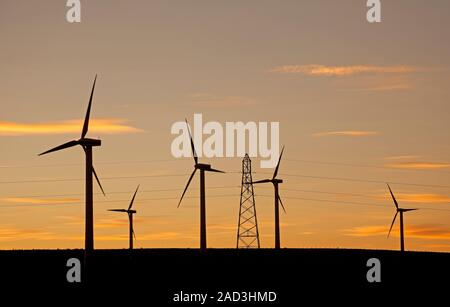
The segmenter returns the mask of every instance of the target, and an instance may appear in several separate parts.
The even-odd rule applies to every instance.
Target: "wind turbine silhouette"
[[[139,184],[136,189],[129,205],[128,209],[110,209],[107,211],[120,212],[124,212],[128,214],[129,222],[129,249],[132,250],[133,248],[133,236],[135,239],[135,235],[133,227],[133,214],[137,213],[137,211],[131,209],[133,205],[135,198],[139,188]]]
[[[396,213],[393,220],[389,230],[388,237],[389,237],[394,224],[398,213],[400,213],[400,239],[401,251],[404,252],[404,232],[403,213],[405,212],[419,210],[417,209],[409,209],[399,208],[398,203],[388,183],[387,185],[388,187],[396,208]]]
[[[200,251],[206,251],[207,247],[206,224],[206,210],[205,187],[205,172],[209,172],[226,173],[212,168],[211,165],[207,164],[198,163],[198,157],[195,148],[194,144],[187,119],[185,119],[190,139],[191,147],[192,152],[195,164],[194,166],[194,170],[189,179],[181,197],[178,206],[179,207],[188,188],[191,181],[195,174],[197,170],[200,170]]]
[[[266,179],[260,180],[253,182],[253,184],[266,183],[272,183],[274,187],[275,196],[274,200],[275,208],[275,249],[280,249],[280,235],[279,214],[279,205],[280,203],[282,207],[284,212],[286,213],[285,207],[284,206],[279,195],[279,184],[284,182],[283,181],[282,179],[278,179],[276,178],[277,176],[280,163],[284,150],[284,145],[281,152],[281,153],[272,178],[270,179]]]
[[[92,252],[94,248],[93,212],[93,174],[104,196],[105,193],[93,166],[92,157],[92,147],[97,146],[101,146],[101,140],[86,138],[88,131],[90,114],[94,91],[96,83],[97,76],[96,74],[90,96],[89,102],[81,135],[81,139],[70,141],[40,154],[38,156],[65,149],[78,145],[80,145],[84,150],[86,158],[86,165],[85,204],[85,252],[86,256]]]

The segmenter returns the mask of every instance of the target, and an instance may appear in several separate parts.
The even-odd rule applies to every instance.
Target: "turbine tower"
[[[196,172],[198,169],[200,172],[200,251],[206,251],[207,247],[206,222],[206,213],[205,180],[205,172],[209,172],[224,173],[223,171],[217,170],[212,168],[211,165],[207,164],[198,163],[198,158],[190,130],[189,125],[186,118],[186,124],[190,139],[191,148],[195,164],[194,165],[194,170],[189,179],[180,199],[178,206],[179,207],[188,188],[190,183]]]
[[[133,204],[137,193],[139,188],[139,184],[136,189],[129,205],[128,209],[110,209],[107,211],[118,212],[123,212],[128,214],[129,222],[129,249],[132,250],[133,248],[133,236],[135,239],[135,235],[133,225],[133,214],[137,213],[137,211],[133,210],[132,209]]]
[[[91,108],[93,97],[97,76],[95,77],[91,92],[88,106],[80,139],[71,141],[39,154],[39,156],[79,145],[84,149],[86,160],[86,164],[85,203],[85,256],[87,257],[94,249],[94,240],[93,217],[93,174],[103,194],[105,195],[103,188],[93,166],[92,155],[92,147],[101,146],[101,140],[86,138],[89,127],[89,121]]]
[[[279,205],[281,204],[282,207],[284,212],[286,213],[286,211],[279,195],[279,184],[284,182],[283,181],[282,179],[278,179],[276,178],[277,176],[280,163],[283,153],[284,149],[284,145],[283,147],[277,164],[272,178],[270,179],[266,179],[260,180],[253,182],[253,184],[266,183],[272,183],[274,187],[274,191],[275,219],[275,249],[280,249],[280,235],[279,214]]]
[[[404,252],[404,232],[403,213],[405,212],[414,211],[419,209],[411,209],[399,208],[398,203],[388,183],[387,185],[388,187],[396,208],[396,213],[393,220],[389,230],[388,237],[389,237],[397,216],[400,212],[400,240],[401,252]]]
[[[247,153],[242,162],[242,174],[241,193],[238,226],[237,239],[236,248],[260,248],[260,243],[257,219],[253,185],[252,182],[251,161]]]

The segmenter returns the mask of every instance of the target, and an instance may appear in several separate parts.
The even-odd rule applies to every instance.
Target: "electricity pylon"
[[[256,209],[252,180],[251,165],[251,161],[247,153],[242,161],[242,179],[240,204],[237,239],[237,248],[260,248],[259,232],[258,227]]]

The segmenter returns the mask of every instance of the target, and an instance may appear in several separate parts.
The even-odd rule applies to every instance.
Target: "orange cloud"
[[[446,163],[426,162],[398,162],[400,163],[395,163],[386,165],[387,167],[403,169],[445,169],[450,167],[450,163]]]
[[[273,72],[287,74],[304,74],[314,76],[347,76],[366,73],[379,74],[402,74],[411,73],[419,71],[419,69],[415,67],[407,66],[380,66],[366,65],[344,66],[329,66],[312,64],[310,65],[287,65],[276,67],[270,71]]]
[[[397,81],[387,80],[382,80],[384,81],[380,82],[382,84],[374,85],[364,88],[354,90],[356,91],[401,91],[410,90],[414,88],[413,84],[409,81],[395,82]]]
[[[373,236],[377,236],[382,235],[386,236],[388,234],[389,228],[388,226],[365,226],[361,227],[356,227],[349,229],[344,230],[345,233],[350,236],[362,237]],[[396,230],[394,228],[392,232],[393,234]]]
[[[67,120],[67,121],[40,123],[23,123],[0,121],[0,136],[36,135],[61,134],[80,134],[84,120]],[[141,129],[126,125],[126,119],[111,118],[109,119],[92,119],[90,122],[90,132],[108,134],[115,134],[134,133],[142,131]]]
[[[56,198],[50,199],[30,198],[4,198],[3,201],[11,203],[30,204],[59,204],[72,203],[76,203],[82,201],[78,198]]]
[[[344,131],[339,131],[323,132],[315,133],[312,135],[316,137],[331,136],[343,136],[356,137],[360,137],[378,135],[379,133],[380,132],[372,131],[363,131],[351,130],[348,130]]]
[[[136,239],[137,237],[138,242],[147,241],[161,241],[178,239],[184,237],[180,233],[176,232],[158,232],[160,233],[144,234],[136,234]],[[126,234],[116,235],[97,235],[95,238],[96,241],[125,241],[129,240],[129,235],[127,232]],[[74,240],[81,240],[85,238],[80,236],[76,236],[71,238]]]
[[[408,202],[423,203],[450,203],[450,197],[445,195],[435,194],[414,194],[396,193],[395,197],[396,195],[397,200],[402,201]],[[390,194],[386,194],[383,198],[391,198]]]
[[[442,240],[446,240],[450,239],[450,228],[448,227],[437,225],[406,225],[405,228],[405,236],[411,238],[415,238],[435,240],[435,239]],[[365,226],[361,227],[356,227],[349,229],[343,231],[350,236],[362,237],[375,236],[387,236],[389,230],[389,226]],[[398,226],[392,229],[391,235],[399,237],[399,231]]]
[[[60,239],[55,234],[50,232],[34,229],[28,229],[8,228],[0,228],[0,241],[10,241],[27,240],[31,239],[36,240],[51,240]]]

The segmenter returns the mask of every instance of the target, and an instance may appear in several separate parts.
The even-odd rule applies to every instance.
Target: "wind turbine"
[[[186,118],[186,124],[190,139],[191,147],[192,152],[195,164],[194,166],[194,170],[189,179],[181,197],[178,206],[179,207],[188,188],[191,181],[195,174],[197,170],[200,170],[200,250],[205,252],[207,248],[206,223],[206,210],[205,187],[205,172],[226,173],[212,168],[211,165],[207,164],[198,163],[198,158],[187,120]]]
[[[110,209],[107,211],[119,212],[123,212],[128,214],[129,222],[129,249],[132,250],[133,248],[133,236],[135,239],[135,235],[133,227],[133,214],[137,213],[137,211],[131,209],[133,205],[135,198],[139,188],[139,185],[138,185],[129,205],[128,209]]]
[[[279,205],[280,203],[282,207],[284,212],[286,213],[286,211],[279,195],[279,184],[284,182],[283,181],[282,179],[278,179],[276,178],[277,176],[280,163],[283,153],[284,149],[284,145],[281,152],[281,153],[272,178],[270,179],[266,179],[260,180],[253,182],[254,184],[265,183],[272,183],[274,187],[275,196],[274,200],[275,208],[275,249],[280,249],[280,235],[279,214]]]
[[[80,139],[71,141],[39,154],[39,156],[76,146],[76,145],[80,145],[84,150],[86,158],[86,164],[85,203],[85,254],[87,255],[94,250],[93,212],[93,174],[104,196],[105,193],[93,166],[92,157],[92,147],[97,146],[101,146],[101,140],[86,138],[88,132],[91,107],[97,76],[95,78],[91,92],[88,106]]]
[[[391,195],[393,199],[395,207],[396,207],[396,213],[393,220],[389,230],[388,237],[389,237],[397,216],[399,212],[400,214],[400,239],[401,251],[404,252],[404,232],[403,213],[405,212],[419,210],[417,209],[411,209],[399,208],[398,203],[388,183],[387,185],[388,187]]]

